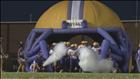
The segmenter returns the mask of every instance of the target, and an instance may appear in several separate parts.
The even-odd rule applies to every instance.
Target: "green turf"
[[[44,73],[46,72],[42,73],[23,73],[9,72],[3,72],[1,75],[2,79],[140,79],[140,74],[136,73],[138,74],[131,74],[117,73]]]

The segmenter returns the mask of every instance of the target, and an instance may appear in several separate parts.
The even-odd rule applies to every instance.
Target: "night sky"
[[[47,1],[1,1],[1,20],[2,22],[9,21],[28,21],[32,20],[33,21],[37,21],[38,19],[44,11],[45,11],[50,7],[60,1],[49,1],[45,0]],[[122,21],[123,20],[136,20],[136,16],[137,14],[137,19],[139,19],[140,21],[140,1],[100,1],[105,4],[112,9],[118,14]],[[136,6],[137,4],[137,8]],[[31,18],[33,19],[30,19]]]

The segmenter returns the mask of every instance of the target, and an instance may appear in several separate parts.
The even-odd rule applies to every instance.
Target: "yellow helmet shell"
[[[118,16],[109,8],[100,2],[98,1],[84,1],[83,18],[84,21],[85,19],[88,23],[89,28],[99,27],[103,28],[107,28],[114,27],[123,28],[123,26]],[[68,1],[62,1],[58,3],[53,6],[43,13],[39,19],[35,27],[36,28],[62,28],[62,22],[66,20],[67,20],[68,5]]]

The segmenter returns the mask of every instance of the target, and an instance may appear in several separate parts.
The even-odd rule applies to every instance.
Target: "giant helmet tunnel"
[[[58,3],[49,8],[49,9],[42,14],[38,21],[36,25],[32,30],[27,38],[24,49],[25,54],[24,55],[27,60],[26,67],[26,71],[30,71],[29,67],[32,62],[36,59],[36,56],[38,52],[42,55],[45,60],[49,57],[48,51],[49,53],[49,46],[52,42],[71,41],[75,42],[83,40],[88,40],[92,41],[92,39],[97,41],[100,42],[101,48],[100,59],[105,59],[107,56],[109,52],[107,52],[111,49],[112,56],[113,62],[117,62],[119,66],[119,67],[123,72],[127,72],[129,71],[131,56],[131,46],[128,38],[124,28],[118,16],[109,8],[100,2],[98,1],[62,1]],[[48,71],[51,71],[51,65],[47,67]]]

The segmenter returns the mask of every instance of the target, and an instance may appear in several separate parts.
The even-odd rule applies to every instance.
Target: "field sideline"
[[[41,72],[33,73],[29,72],[25,73],[26,72],[21,73],[13,72],[2,72],[1,75],[1,79],[140,79],[140,74],[138,73],[134,74],[130,73],[132,74],[122,73],[49,73]]]

